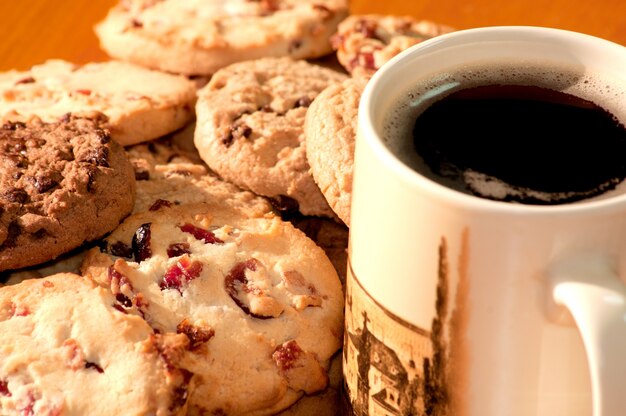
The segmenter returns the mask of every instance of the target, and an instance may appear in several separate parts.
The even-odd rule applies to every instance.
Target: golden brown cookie
[[[230,0],[226,2],[221,0],[124,0],[110,10],[106,18],[95,27],[103,49],[114,57],[144,66],[187,75],[210,74],[232,63],[266,57],[278,57],[287,56],[297,59],[320,57],[332,51],[329,40],[337,25],[348,13],[348,2],[344,0]]]

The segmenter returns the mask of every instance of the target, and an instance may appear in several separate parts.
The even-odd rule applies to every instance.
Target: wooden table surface
[[[482,26],[505,25],[526,25],[547,26],[583,32],[626,45],[626,0],[351,0],[351,13],[383,13],[412,15],[418,18],[427,19],[462,29]],[[0,0],[0,15],[2,19],[0,26],[0,70],[15,69],[26,69],[49,58],[60,58],[79,63],[106,60],[105,54],[100,50],[92,29],[94,24],[105,16],[106,12],[118,0]]]

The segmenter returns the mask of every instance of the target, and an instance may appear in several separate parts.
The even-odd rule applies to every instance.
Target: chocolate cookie
[[[123,218],[130,213],[134,203],[135,187],[134,173],[123,148],[111,139],[109,132],[103,128],[104,118],[87,119],[68,116],[55,123],[45,123],[36,118],[26,122],[10,122],[0,126],[0,271],[30,266],[50,260],[81,245],[85,242],[99,238],[116,227]]]
[[[110,10],[106,18],[95,27],[103,49],[111,56],[152,68],[189,75],[210,74],[232,63],[266,57],[290,56],[297,59],[324,56],[332,51],[329,40],[331,34],[335,32],[337,25],[348,13],[348,2],[344,0],[231,0],[227,2],[219,0],[192,1],[160,0],[124,0]]]
[[[335,216],[309,172],[310,167],[306,159],[303,127],[308,107],[316,96],[328,86],[346,79],[346,75],[302,61],[297,61],[287,58],[266,58],[258,60],[234,64],[217,72],[206,87],[200,90],[197,105],[197,125],[195,135],[195,143],[202,158],[218,175],[242,188],[273,199],[278,207],[298,211],[306,215]]]
[[[370,76],[385,63],[400,52],[427,39],[449,32],[454,31],[451,27],[425,20],[417,20],[409,16],[400,16],[368,14],[366,15],[351,15],[341,22],[336,33],[332,37],[333,48],[337,51],[337,57],[346,70],[354,76]]]
[[[154,415],[184,415],[189,389],[193,388],[192,375],[176,366],[175,359],[189,346],[189,339],[183,335],[156,335],[153,330],[140,316],[128,314],[113,295],[89,280],[74,274],[58,274],[42,279],[31,279],[16,285],[0,288],[0,415],[61,415],[65,416]]]
[[[322,250],[301,232],[277,217],[249,218],[218,203],[172,206],[133,215],[108,237],[102,253],[98,248],[89,252],[82,270],[113,292],[129,312],[138,312],[160,333],[178,332],[189,335],[191,343],[188,353],[182,361],[183,368],[197,375],[197,386],[190,396],[189,414],[270,415],[288,407],[304,394],[311,394],[325,389],[328,381],[327,371],[330,359],[341,345],[343,320],[343,294],[336,272]]]
[[[50,60],[27,71],[11,71],[0,73],[0,120],[23,121],[31,116],[36,116],[47,122],[51,122],[68,113],[81,114],[94,111],[103,112],[108,118],[108,127],[113,138],[124,146],[157,138],[182,127],[193,118],[196,88],[195,84],[184,77],[149,70],[132,64],[114,61],[87,64],[82,66],[59,60]]]
[[[360,77],[346,80],[342,83],[329,86],[314,100],[306,115],[304,131],[306,140],[306,155],[311,168],[311,173],[324,196],[333,210],[344,223],[349,225],[353,174],[354,154],[356,135],[358,108],[362,92],[367,82],[367,78]]]

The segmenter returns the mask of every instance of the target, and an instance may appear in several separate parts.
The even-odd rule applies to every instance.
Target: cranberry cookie
[[[0,288],[0,414],[4,415],[89,416],[130,415],[184,415],[186,407],[186,399],[193,385],[192,374],[176,368],[175,359],[190,345],[189,337],[180,335],[156,336],[152,328],[139,316],[128,314],[123,306],[124,299],[117,297],[85,278],[70,274],[59,274],[42,279],[31,279],[16,285]]]
[[[362,92],[367,82],[367,78],[359,77],[346,80],[342,83],[329,86],[314,100],[306,115],[304,129],[306,141],[306,156],[311,168],[311,173],[324,196],[333,210],[344,223],[349,225],[354,157],[354,150],[356,138],[357,116],[359,103]]]
[[[34,115],[45,121],[54,121],[68,113],[103,112],[108,118],[108,127],[113,138],[123,146],[157,138],[182,127],[192,119],[196,93],[195,83],[183,77],[153,71],[127,63],[111,61],[80,66],[59,60],[52,60],[25,71],[10,71],[0,74],[0,120],[23,120]]]
[[[187,75],[210,74],[223,67],[236,62],[271,56],[275,57],[288,56],[298,59],[324,56],[332,51],[329,40],[337,25],[348,13],[348,0],[209,0],[123,0],[109,12],[106,18],[96,26],[96,33],[100,40],[101,46],[110,56],[144,66]]]
[[[197,117],[195,143],[200,155],[210,168],[226,180],[253,192],[273,199],[279,207],[297,210],[306,215],[335,216],[309,172],[310,167],[306,159],[304,136],[304,122],[308,107],[316,96],[328,86],[346,79],[346,75],[303,61],[295,61],[289,58],[265,58],[231,65],[217,72],[206,87],[200,90],[196,107]]]
[[[198,382],[189,402],[189,414],[268,415],[286,408],[304,394],[311,394],[325,389],[328,381],[327,371],[330,359],[342,344],[343,294],[337,274],[322,250],[302,233],[277,217],[247,218],[237,211],[217,203],[162,207],[156,210],[133,215],[108,237],[102,251],[95,249],[89,252],[82,269],[84,273],[109,288],[127,310],[140,313],[159,333],[179,332],[191,338],[190,348],[182,362],[183,368],[197,375]]]
[[[400,52],[427,39],[452,31],[453,29],[444,25],[425,20],[417,20],[408,16],[400,16],[367,14],[369,15],[351,15],[341,22],[336,33],[332,36],[332,44],[337,53],[338,60],[348,72],[355,76],[371,75],[385,63]]]
[[[81,245],[86,241],[95,240],[115,228],[124,217],[130,213],[134,204],[135,188],[134,172],[123,148],[111,139],[108,131],[102,127],[104,118],[86,119],[68,116],[55,123],[45,123],[36,118],[25,122],[10,122],[0,126],[0,271],[35,265],[52,259]]]

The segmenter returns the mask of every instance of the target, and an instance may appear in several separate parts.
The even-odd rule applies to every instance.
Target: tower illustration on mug
[[[454,310],[450,311],[450,277],[446,241],[442,238],[439,247],[438,279],[435,311],[430,330],[423,329],[409,323],[394,315],[373,299],[360,285],[353,271],[349,270],[346,298],[346,330],[344,336],[344,384],[346,405],[354,415],[391,415],[438,416],[460,414],[460,402],[453,399],[451,392],[463,382],[461,367],[449,365],[451,354],[459,355],[465,319],[461,313],[467,289],[463,271],[460,270],[454,305]],[[464,260],[460,259],[460,269],[464,267]]]

